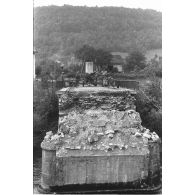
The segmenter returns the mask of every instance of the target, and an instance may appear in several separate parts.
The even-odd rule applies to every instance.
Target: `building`
[[[85,62],[85,73],[86,73],[90,74],[94,72],[94,66],[93,62]]]
[[[128,55],[128,53],[120,52],[111,52],[112,56],[113,56],[111,62],[112,66],[118,70],[118,72],[123,72],[124,70],[124,64],[125,66],[126,59]]]

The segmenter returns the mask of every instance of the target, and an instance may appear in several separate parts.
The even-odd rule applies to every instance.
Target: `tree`
[[[146,76],[152,78],[152,79],[156,77],[156,76],[160,78],[162,77],[162,59],[161,55],[159,58],[156,54],[154,58],[153,58],[149,61],[147,66],[143,69],[142,73]]]
[[[146,59],[144,55],[142,53],[138,51],[135,51],[133,52],[127,57],[126,62],[126,69],[129,71],[134,71],[136,68],[136,70],[140,70],[144,68],[145,68],[146,64]]]
[[[95,62],[95,52],[96,52],[94,48],[88,45],[84,45],[84,46],[80,48],[80,49],[75,52],[75,55],[78,59],[82,60],[83,63],[89,61]]]
[[[140,89],[136,95],[136,103],[135,101],[136,106],[136,110],[139,112],[142,119],[142,123],[144,127],[151,129],[149,130],[154,131],[161,137],[162,135],[162,87],[161,80],[157,78],[153,80],[152,80],[151,84],[143,91],[141,90]]]
[[[95,65],[101,69],[108,69],[111,63],[112,56],[109,52],[102,49],[97,49],[97,50],[92,47],[88,45],[84,45],[84,46],[75,52],[75,56],[79,59],[84,63],[88,61],[90,61],[94,63]]]
[[[156,54],[155,57],[152,59],[151,60],[149,63],[149,65],[153,71],[155,75],[155,76],[162,77],[162,57],[160,56],[159,58]]]
[[[96,49],[95,56],[95,64],[102,69],[104,69],[102,68],[108,69],[109,65],[110,66],[112,58],[112,54],[111,56],[110,52],[106,51],[102,49],[98,49],[97,51]]]
[[[50,130],[54,130],[56,131],[58,123],[58,112],[59,114],[58,105],[58,99],[54,91],[45,90],[40,83],[34,83],[33,104],[33,131],[41,137],[43,136],[39,134],[43,133],[42,132],[45,134],[45,131],[49,129]]]

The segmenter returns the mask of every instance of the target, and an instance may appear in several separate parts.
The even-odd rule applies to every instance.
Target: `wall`
[[[54,150],[49,151],[43,149],[42,162],[42,177],[41,184],[43,188],[48,188],[51,186],[61,186],[73,184],[84,184],[117,183],[121,182],[125,183],[128,182],[132,182],[141,179],[145,179],[149,176],[151,178],[155,178],[159,172],[160,164],[160,156],[159,154],[160,146],[159,142],[152,142],[150,149],[150,155],[128,155],[106,156],[102,156],[64,157],[56,157],[56,154]]]
[[[85,73],[86,73],[90,74],[94,72],[93,62],[86,62],[85,65]]]

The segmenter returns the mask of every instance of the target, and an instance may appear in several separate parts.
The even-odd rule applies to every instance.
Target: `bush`
[[[42,125],[40,126],[43,128],[51,128],[50,124],[51,125],[55,120],[57,123],[58,119],[58,100],[55,94],[53,93],[49,93],[45,95],[47,96],[41,98],[39,103],[34,109],[34,113],[36,122],[39,122],[37,123]],[[40,121],[36,120],[39,119]],[[35,126],[36,128],[36,125]],[[40,130],[41,132],[41,129]]]
[[[118,69],[115,67],[114,67],[111,72],[114,73],[118,73]]]
[[[160,78],[162,78],[162,69],[157,71],[156,72],[156,76]]]
[[[145,90],[147,95],[156,102],[156,105],[157,103],[159,107],[161,107],[162,101],[162,88],[161,79],[159,79],[155,77],[154,77],[150,80],[152,81],[149,85],[147,89]]]
[[[126,65],[125,67],[126,71],[135,71],[135,70],[137,71],[145,68],[146,64],[146,57],[139,51],[135,51],[131,53],[126,59]]]
[[[147,77],[153,77],[162,78],[162,57],[159,57],[158,59],[157,55],[149,61],[147,65],[144,69],[139,72]]]
[[[33,128],[34,134],[40,134],[44,128],[46,123],[45,119],[44,121],[43,119],[40,115],[40,114],[37,113],[33,113]]]
[[[36,139],[34,139],[34,143],[35,141],[36,143],[38,138],[41,142],[41,139],[39,138],[43,138],[44,134],[45,136],[46,131],[51,131],[49,130],[56,132],[58,127],[58,99],[54,91],[54,90],[47,89],[43,89],[41,86],[41,84],[38,84],[34,83],[34,91],[33,96],[34,94],[33,101],[33,134]]]
[[[143,92],[141,91],[138,92],[136,96],[136,109],[138,113],[139,111],[142,121],[142,125],[152,131],[155,131],[162,139],[162,118],[161,99],[161,90],[158,88],[153,87],[155,86],[154,84],[147,89],[149,90],[147,90],[150,95],[150,97]]]

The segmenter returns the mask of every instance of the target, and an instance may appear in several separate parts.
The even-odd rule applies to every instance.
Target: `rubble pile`
[[[75,111],[70,112],[68,115],[63,117],[59,123],[59,130],[57,134],[53,135],[52,132],[48,132],[45,137],[43,144],[51,143],[50,144],[58,149],[58,154],[62,156],[68,154],[72,150],[92,151],[96,151],[111,152],[115,150],[126,150],[134,148],[138,150],[142,149],[148,145],[148,141],[157,141],[159,138],[156,133],[152,133],[147,129],[141,126],[141,119],[139,113],[133,110],[121,111],[114,110],[110,111],[100,110],[86,110],[82,113],[78,113]]]
[[[84,88],[75,88],[71,90],[66,88],[59,93],[59,118],[58,133],[53,135],[52,131],[47,133],[42,144],[43,148],[56,149],[59,156],[67,155],[72,152],[79,152],[85,154],[89,152],[95,151],[96,155],[99,151],[106,153],[118,152],[120,154],[124,152],[128,152],[128,154],[133,151],[137,154],[141,151],[148,149],[148,143],[151,141],[156,141],[160,139],[156,133],[152,133],[141,125],[141,119],[139,113],[135,111],[134,103],[135,99],[132,95],[131,91],[127,89],[115,89],[99,87],[93,88],[88,87],[88,88],[82,87]]]

